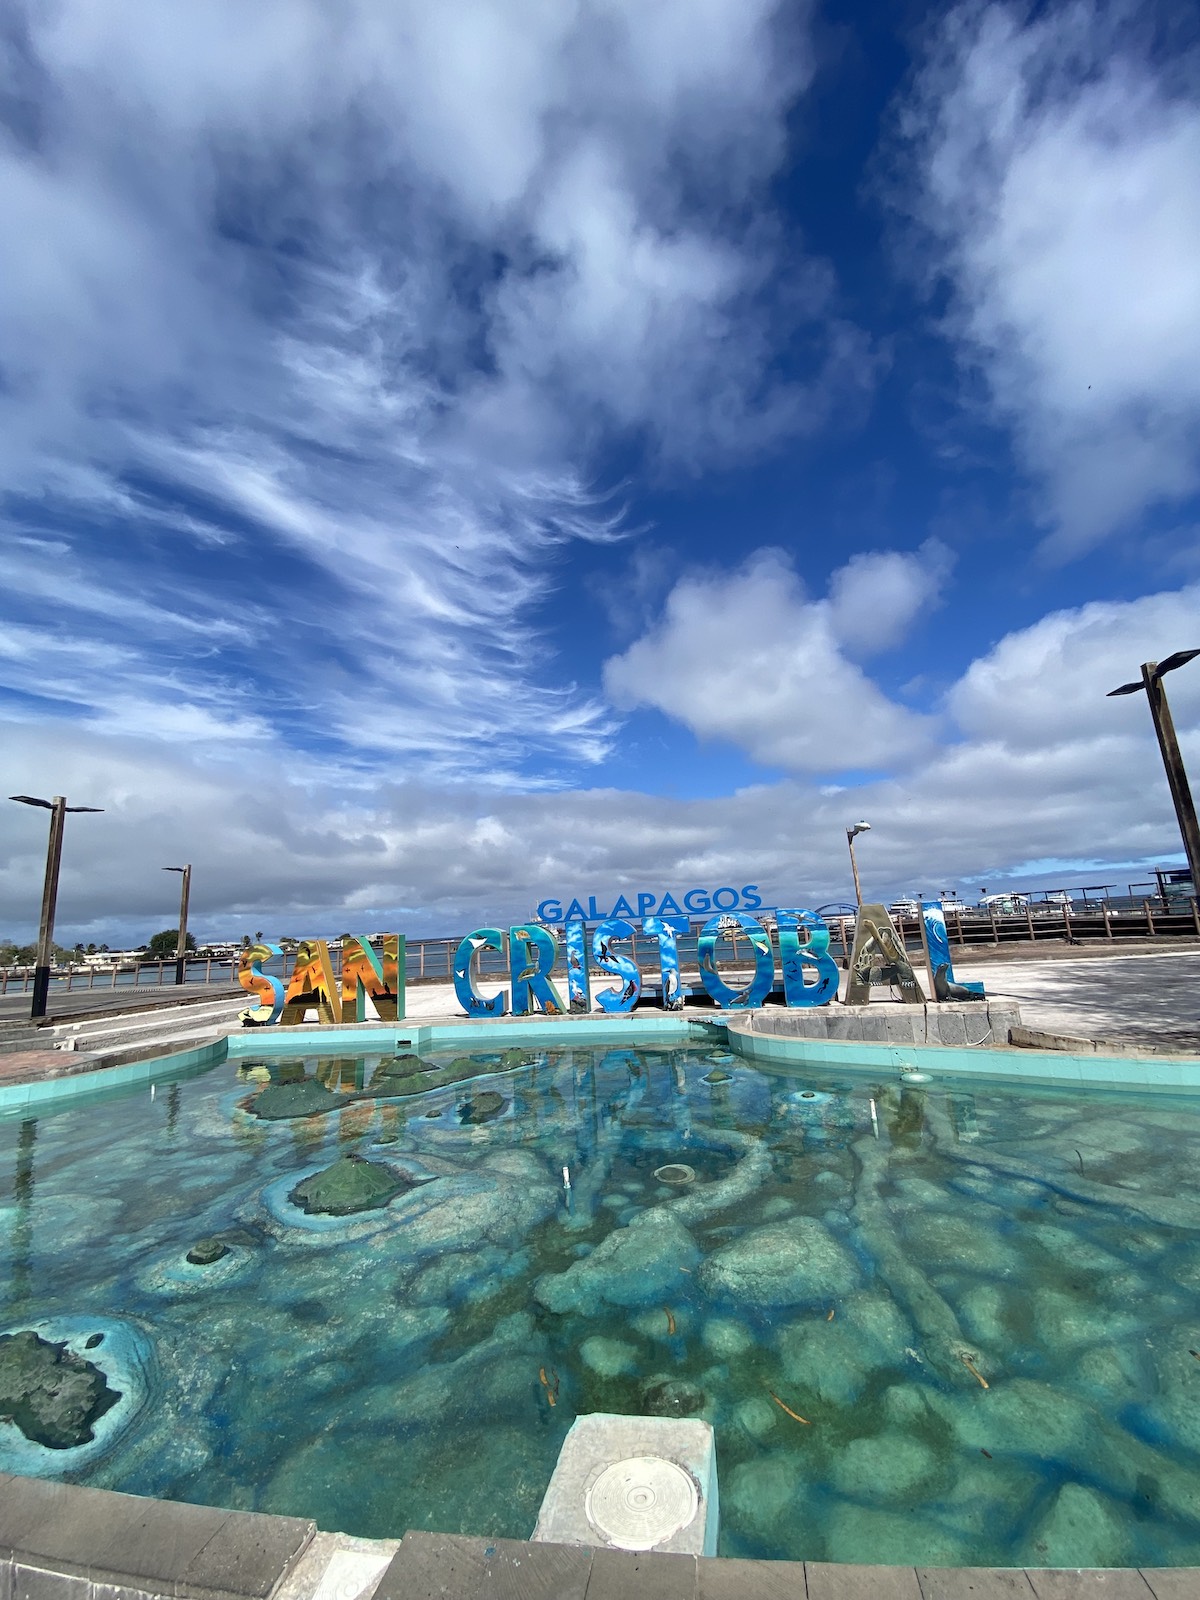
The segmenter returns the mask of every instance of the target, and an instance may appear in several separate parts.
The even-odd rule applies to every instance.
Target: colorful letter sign
[[[664,1010],[680,1010],[689,994],[681,980],[679,937],[690,932],[686,916],[656,914],[642,917],[640,931],[629,917],[610,916],[589,932],[583,915],[568,918],[564,931],[568,1001],[566,1007],[552,976],[560,948],[553,931],[539,923],[475,929],[459,943],[452,966],[456,996],[468,1017],[501,1017],[510,1011],[510,991],[501,985],[506,975],[511,985],[511,1010],[517,1014],[586,1013],[594,1005],[609,1013],[632,1012],[641,995],[648,945],[658,961]],[[261,943],[242,951],[237,977],[258,1003],[239,1013],[244,1025],[303,1024],[314,1010],[321,1024],[367,1021],[368,1004],[385,1023],[405,1016],[405,942],[402,935],[388,935],[376,940],[345,936],[338,973],[327,941],[317,939],[300,942],[288,984],[262,969],[281,954],[278,944]],[[775,987],[777,970],[770,932],[746,911],[721,910],[706,922],[697,937],[698,970],[705,992],[723,1009],[761,1007]],[[776,920],[784,1003],[792,1008],[822,1006],[837,998],[840,972],[829,952],[829,930],[819,914],[806,910],[779,909]],[[925,999],[900,935],[883,905],[869,904],[859,909],[846,1004],[868,1003],[872,983],[890,983],[912,1004]],[[942,906],[935,901],[924,908],[924,931],[938,999],[983,998],[982,985],[955,983]],[[745,964],[738,943],[745,940],[755,968],[751,977],[736,987],[718,971],[718,948],[723,938],[732,941],[734,961]],[[489,950],[501,957],[500,987],[488,996],[480,992],[480,956]],[[592,994],[589,967],[617,980]],[[739,891],[691,891],[712,904]]]

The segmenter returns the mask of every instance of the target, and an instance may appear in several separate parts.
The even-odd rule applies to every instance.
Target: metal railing
[[[947,910],[947,927],[952,946],[960,950],[995,948],[1015,944],[1106,942],[1200,936],[1200,908],[1193,898],[1184,909],[1158,910],[1148,898],[1140,908],[1113,910],[1105,901],[1077,911],[1067,904],[1007,913]],[[109,967],[74,964],[56,970],[50,984],[57,993],[77,989],[173,986],[176,962],[172,959]],[[458,938],[411,940],[406,945],[407,983],[451,981]],[[197,956],[185,962],[185,982],[188,987],[216,984],[224,988],[237,983],[236,958]],[[658,971],[658,941],[642,935],[621,948],[645,974]],[[854,919],[841,917],[830,921],[830,953],[840,961],[846,960],[853,942]],[[754,958],[746,939],[724,933],[717,943],[718,960],[749,965]],[[0,994],[29,991],[35,971],[31,965],[0,968]],[[479,976],[499,979],[509,971],[503,953],[486,949],[478,957]],[[681,971],[698,972],[697,930],[677,939]],[[920,950],[920,927],[917,917],[897,915],[893,919],[911,953]],[[263,972],[288,980],[294,966],[294,955],[287,953],[263,965]],[[565,976],[565,950],[560,946],[553,973]],[[330,951],[334,973],[340,976],[340,950]]]

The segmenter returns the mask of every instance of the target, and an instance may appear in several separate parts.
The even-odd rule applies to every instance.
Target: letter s
[[[741,892],[744,909],[753,910],[761,908],[762,900],[757,885],[750,884],[743,887]]]
[[[247,992],[256,995],[259,1003],[238,1013],[242,1026],[271,1025],[278,1023],[284,1005],[284,986],[281,980],[260,970],[262,963],[283,954],[278,944],[259,943],[241,952],[238,967],[238,981]]]

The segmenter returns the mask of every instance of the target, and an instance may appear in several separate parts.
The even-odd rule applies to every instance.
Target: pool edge
[[[912,1069],[946,1077],[993,1083],[1184,1091],[1200,1089],[1200,1059],[1192,1056],[1088,1054],[1026,1048],[881,1042],[817,1038],[756,1031],[754,1012],[719,1012],[702,1018],[685,1014],[630,1017],[527,1018],[440,1020],[238,1030],[174,1053],[120,1064],[99,1063],[88,1071],[0,1086],[0,1117],[119,1089],[169,1082],[210,1069],[231,1057],[278,1055],[440,1049],[461,1046],[468,1051],[509,1048],[688,1043],[726,1045],[748,1063],[766,1068],[893,1074]]]

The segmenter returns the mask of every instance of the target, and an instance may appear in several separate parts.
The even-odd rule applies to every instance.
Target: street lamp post
[[[1142,663],[1142,680],[1127,683],[1110,692],[1107,697],[1123,696],[1142,691],[1146,693],[1188,861],[1194,896],[1200,901],[1200,828],[1162,680],[1165,674],[1186,664],[1200,655],[1200,649],[1175,652],[1162,661]]]
[[[50,801],[36,797],[21,795],[8,797],[14,801],[51,811],[51,817],[30,1018],[37,1019],[46,1016],[52,957],[52,940],[65,817],[66,813],[99,813],[104,809],[83,806],[69,807],[64,796],[56,796]]]
[[[161,870],[181,873],[181,895],[179,928],[176,957],[176,970],[175,981],[176,985],[184,985],[185,978],[187,928],[191,867],[190,863],[183,867],[166,867]]]
[[[862,905],[861,889],[854,848],[854,840],[857,835],[870,829],[870,824],[864,820],[861,820],[846,830],[857,904]]]

